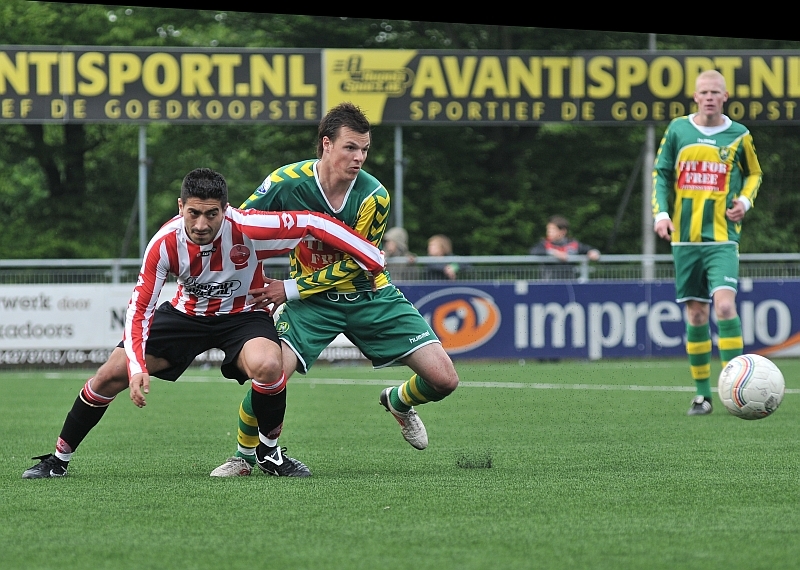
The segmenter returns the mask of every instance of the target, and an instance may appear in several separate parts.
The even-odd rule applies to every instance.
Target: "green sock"
[[[707,398],[711,399],[710,372],[710,365],[712,349],[709,326],[706,324],[699,326],[687,325],[687,342],[686,349],[689,360],[691,374],[695,382],[697,395],[701,395]]]
[[[389,394],[389,398],[392,408],[397,411],[403,413],[408,412],[412,407],[408,405],[399,398],[399,387],[393,387]]]
[[[724,368],[731,359],[743,353],[743,342],[741,324],[740,318],[737,316],[731,319],[723,320],[718,322],[719,337],[718,342],[720,357],[722,368]]]
[[[399,388],[393,389],[390,397],[394,396],[403,406],[402,410],[395,408],[399,411],[407,411],[410,407],[423,404],[429,402],[434,402],[442,400],[446,395],[438,392],[429,386],[421,376],[414,374],[409,380],[402,384]],[[392,406],[396,401],[392,398]]]
[[[239,457],[244,459],[253,466],[255,463],[255,449],[259,443],[258,428],[258,423],[252,408],[251,395],[252,388],[249,389],[240,405],[238,423],[238,433],[237,437],[238,447],[235,457]]]
[[[234,456],[240,458],[244,459],[246,462],[252,466],[255,466],[256,462],[256,458],[255,453],[249,454],[251,453],[245,453],[240,449],[238,449]]]

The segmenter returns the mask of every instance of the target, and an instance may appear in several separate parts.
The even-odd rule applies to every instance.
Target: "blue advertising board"
[[[573,358],[594,360],[606,357],[660,357],[685,355],[684,341],[685,327],[683,306],[675,302],[675,283],[634,281],[609,283],[541,282],[516,281],[499,283],[469,282],[410,284],[399,283],[398,287],[432,326],[449,354],[455,358],[523,358],[542,359]],[[777,356],[800,356],[800,280],[769,280],[741,279],[737,299],[737,307],[742,323],[745,352]],[[716,328],[712,311],[712,335],[716,344]]]

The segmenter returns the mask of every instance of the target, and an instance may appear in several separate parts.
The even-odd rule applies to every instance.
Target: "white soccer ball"
[[[785,389],[785,382],[782,373],[774,363],[765,357],[754,354],[745,354],[736,357],[729,361],[719,376],[718,385],[719,398],[727,410],[732,414],[740,418],[750,420],[760,419],[771,415],[779,406],[783,398]]]

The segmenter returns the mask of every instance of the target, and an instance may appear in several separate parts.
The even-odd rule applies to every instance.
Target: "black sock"
[[[84,402],[82,398],[78,396],[66,418],[59,437],[68,444],[73,452],[88,434],[98,423],[109,406],[91,406]]]
[[[279,393],[274,395],[267,395],[252,389],[251,400],[254,415],[258,422],[259,434],[270,439],[278,439],[284,419],[286,407],[286,388]]]

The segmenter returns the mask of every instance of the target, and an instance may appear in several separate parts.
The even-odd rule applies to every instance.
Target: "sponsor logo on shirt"
[[[688,160],[679,162],[678,188],[685,190],[724,191],[727,178],[728,164],[721,162],[702,160]]]
[[[231,249],[229,255],[230,259],[235,265],[236,269],[241,269],[245,267],[248,260],[250,256],[250,250],[246,246],[242,245],[234,245]]]
[[[194,277],[190,277],[182,286],[186,292],[199,298],[228,298],[237,290],[241,287],[241,282],[236,280],[220,283],[210,282],[212,283],[200,283]]]
[[[271,181],[269,177],[267,177],[257,189],[256,188],[255,194],[262,195],[266,194],[271,185]]]
[[[196,257],[207,257],[211,255],[218,250],[217,249],[216,247],[212,247],[211,249],[199,251],[196,255]]]

